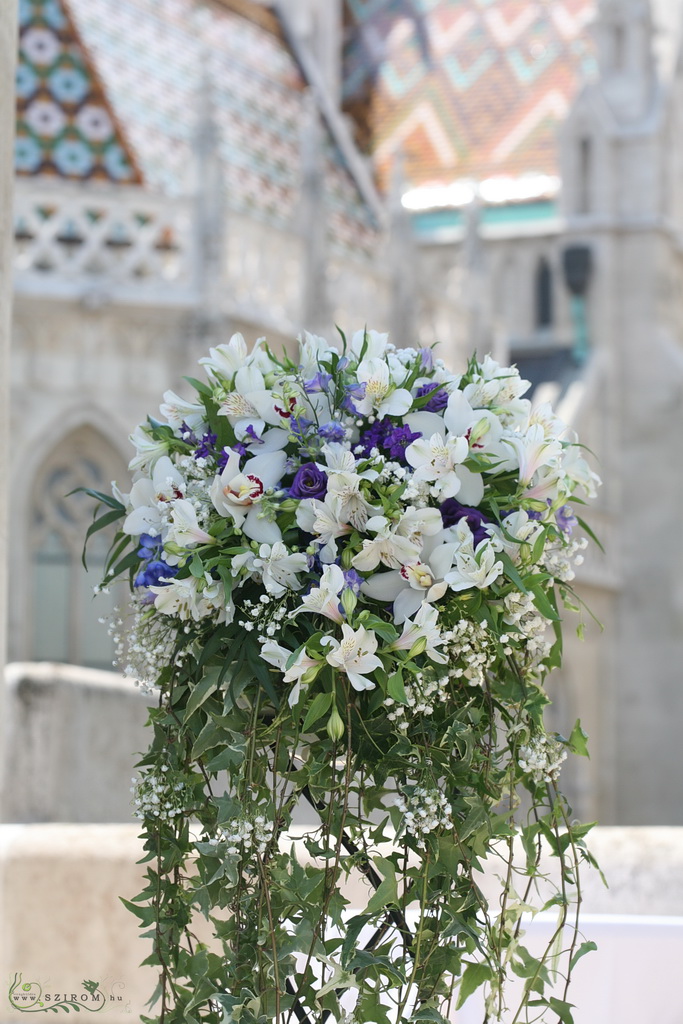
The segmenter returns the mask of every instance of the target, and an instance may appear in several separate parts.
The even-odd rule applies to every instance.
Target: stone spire
[[[330,310],[327,286],[327,218],[325,204],[325,160],[324,133],[317,102],[310,88],[306,94],[300,136],[300,146],[302,170],[302,196],[299,221],[303,248],[302,313],[300,326],[313,333],[324,335],[330,326]]]
[[[648,114],[653,102],[657,85],[657,74],[653,43],[654,39],[654,28],[650,0],[600,0],[594,30],[597,44],[600,81],[605,98],[617,119],[624,123],[638,121]]]

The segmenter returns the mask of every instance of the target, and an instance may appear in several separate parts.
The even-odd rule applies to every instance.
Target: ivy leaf
[[[385,858],[377,857],[374,862],[379,871],[383,875],[383,879],[376,891],[368,902],[366,909],[367,915],[372,915],[383,909],[389,904],[398,905],[398,892],[394,864]]]
[[[492,972],[490,967],[486,964],[479,964],[471,963],[466,966],[460,984],[458,998],[456,1005],[456,1010],[461,1008],[469,997],[479,986],[492,979]]]
[[[303,723],[302,730],[304,733],[330,709],[335,695],[331,692],[317,694],[313,700],[309,708]]]
[[[570,969],[573,970],[576,964],[583,956],[592,951],[596,951],[598,947],[596,943],[592,941],[584,941],[579,947],[571,958]]]
[[[207,672],[198,684],[192,691],[188,700],[183,718],[185,723],[190,717],[208,698],[218,688],[221,672],[221,667],[216,667]]]
[[[558,1014],[559,1019],[565,1024],[574,1024],[574,1019],[571,1011],[574,1006],[575,1005],[551,996],[548,1001],[548,1004],[551,1009]]]
[[[576,723],[570,735],[568,744],[573,753],[582,756],[590,758],[590,756],[587,745],[588,737],[587,733],[582,728],[580,719],[577,719]]]
[[[363,928],[371,918],[369,914],[357,915],[350,919],[346,927],[346,934],[342,945],[341,956],[341,963],[344,970],[348,969],[349,963],[355,951],[355,945],[359,935]]]

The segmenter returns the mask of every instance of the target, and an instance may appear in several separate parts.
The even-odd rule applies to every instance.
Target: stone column
[[[16,3],[11,0],[0,9],[0,547],[0,669],[5,667],[7,602],[6,598],[7,534],[7,506],[6,499],[8,474],[7,451],[9,393],[9,350],[11,325],[13,224],[12,205],[13,183],[13,149],[15,118],[14,79],[17,45]],[[4,722],[4,682],[0,687],[0,722]],[[4,739],[0,732],[0,772],[4,773]],[[2,810],[4,778],[0,775],[0,815]]]

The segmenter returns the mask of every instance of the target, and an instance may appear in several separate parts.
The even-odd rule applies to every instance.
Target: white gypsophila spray
[[[424,836],[442,827],[448,827],[452,825],[451,816],[451,807],[443,793],[436,789],[429,789],[417,785],[410,794],[406,793],[400,794],[395,801],[395,805],[403,815],[402,823],[407,833],[415,837],[418,847],[422,848],[425,844]]]
[[[540,734],[533,737],[530,741],[519,748],[518,757],[518,762],[523,771],[530,773],[536,782],[554,782],[558,779],[562,763],[566,760],[567,752],[564,746],[546,734]]]

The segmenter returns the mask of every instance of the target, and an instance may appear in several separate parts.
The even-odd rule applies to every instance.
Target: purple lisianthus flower
[[[473,535],[475,548],[482,542],[489,538],[489,534],[486,528],[486,524],[492,521],[483,513],[479,509],[462,505],[454,498],[447,498],[440,506],[444,529],[455,525],[461,520],[465,518]]]
[[[165,585],[161,582],[163,578],[174,577],[179,570],[175,567],[171,567],[165,561],[158,560],[149,562],[145,569],[139,572],[134,581],[134,587],[147,587]]]
[[[402,426],[392,427],[386,434],[382,444],[383,449],[387,451],[392,459],[405,463],[405,450],[412,442],[422,435],[418,432],[412,432],[407,424]]]
[[[416,398],[420,398],[430,394],[432,394],[428,401],[423,407],[424,411],[439,412],[447,406],[449,398],[448,393],[442,385],[431,383],[429,384],[421,385],[416,392]]]
[[[578,524],[578,520],[573,511],[572,506],[564,505],[555,514],[556,522],[561,531],[569,535],[572,533],[574,527]]]
[[[351,568],[352,569],[343,570],[345,582],[345,588],[351,589],[355,595],[359,595],[361,586],[365,580],[355,569]]]
[[[326,392],[333,378],[331,374],[320,371],[309,380],[304,382],[304,391],[309,394]]]
[[[289,491],[291,497],[300,499],[309,498],[324,499],[327,492],[327,475],[314,463],[310,462],[302,465],[297,472]]]
[[[345,440],[346,434],[346,429],[342,424],[337,421],[331,421],[319,427],[318,434],[324,440],[330,442],[341,442]]]

